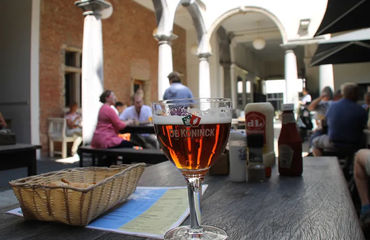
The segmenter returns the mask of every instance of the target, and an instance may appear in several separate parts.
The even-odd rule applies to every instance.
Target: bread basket
[[[145,164],[141,163],[130,165],[120,165],[109,167],[96,167],[74,168],[51,172],[19,179],[9,182],[20,204],[25,219],[33,219],[45,221],[53,221],[60,222],[71,225],[86,225],[92,220],[113,207],[125,201],[129,195],[135,191],[138,181],[144,170]]]

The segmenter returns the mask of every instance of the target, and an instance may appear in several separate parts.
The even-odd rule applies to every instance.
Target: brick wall
[[[134,79],[145,80],[149,86],[146,94],[147,102],[157,100],[158,42],[153,38],[152,33],[156,26],[154,13],[130,0],[110,0],[113,6],[113,13],[110,18],[103,20],[104,68],[104,88],[114,90],[119,100],[129,103],[131,92],[131,84]],[[40,132],[42,148],[45,153],[48,149],[47,140],[47,118],[62,116],[64,105],[64,74],[63,70],[64,52],[65,47],[73,47],[82,49],[83,22],[82,10],[74,5],[75,0],[41,0],[40,40]],[[174,69],[185,74],[186,70],[186,58],[185,54],[186,31],[175,25],[174,32],[178,37],[173,43],[173,55]]]

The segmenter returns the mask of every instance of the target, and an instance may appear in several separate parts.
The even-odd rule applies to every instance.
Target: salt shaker
[[[229,154],[230,168],[229,177],[231,181],[236,182],[244,182],[246,179],[246,149],[247,145],[246,138],[246,134],[245,130],[231,130],[230,132],[229,143]]]

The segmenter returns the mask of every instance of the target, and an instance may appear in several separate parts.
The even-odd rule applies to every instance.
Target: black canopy
[[[350,63],[365,62],[370,61],[370,40],[356,41],[325,44],[320,44],[313,57],[311,63],[313,66],[327,64],[337,64]]]
[[[370,27],[370,0],[328,0],[326,12],[322,21],[315,35],[315,36],[330,33],[335,33],[343,31],[352,30]]]

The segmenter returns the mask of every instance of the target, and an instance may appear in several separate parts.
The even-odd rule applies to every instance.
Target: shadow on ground
[[[70,163],[64,163],[58,162],[54,159],[42,158],[42,159],[37,161],[37,174],[46,173],[46,172],[62,170],[62,169],[78,167],[78,162]],[[10,187],[8,183],[9,181],[25,177],[27,177],[27,168],[16,168],[18,169],[2,170],[0,172],[0,191],[2,191],[10,189]]]

